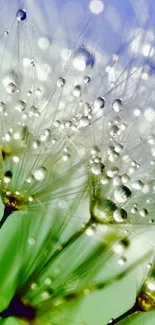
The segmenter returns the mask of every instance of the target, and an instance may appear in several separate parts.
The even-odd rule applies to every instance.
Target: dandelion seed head
[[[101,11],[102,13],[104,9],[104,5],[103,1],[97,0],[91,0],[89,6],[90,11],[94,14],[97,15],[101,13]]]

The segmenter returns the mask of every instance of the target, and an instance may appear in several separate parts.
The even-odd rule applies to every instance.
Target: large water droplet
[[[123,222],[126,218],[127,220],[127,212],[123,209],[116,209],[114,212],[113,217],[116,222]]]
[[[92,216],[95,220],[95,221],[103,223],[112,223],[113,221],[113,214],[116,209],[116,205],[110,200],[106,199],[102,198],[104,199],[96,199],[94,202],[92,209]]]
[[[131,192],[129,188],[125,186],[121,185],[117,187],[116,188],[114,192],[114,196],[115,200],[119,203],[123,203],[127,202],[127,201],[131,196]]]
[[[39,181],[43,181],[45,179],[47,171],[45,167],[43,166],[40,167],[33,172],[33,177],[34,175],[35,180]]]
[[[118,113],[119,112],[122,110],[123,104],[123,103],[121,99],[116,99],[113,103],[113,105],[112,106],[114,111]]]
[[[6,87],[6,91],[10,94],[15,93],[17,90],[17,85],[13,82],[9,82],[7,86]]]
[[[93,54],[88,51],[84,46],[81,46],[77,52],[73,61],[73,64],[76,70],[77,69],[79,71],[83,71],[88,67],[93,67],[94,63],[95,63],[95,59]]]
[[[22,21],[26,19],[27,17],[26,11],[23,9],[19,9],[17,12],[16,16],[18,21]]]
[[[94,108],[96,109],[100,109],[104,108],[105,104],[105,99],[103,97],[99,97],[95,99],[94,104]]]
[[[20,112],[24,111],[26,107],[26,102],[22,100],[19,100],[15,106],[15,109]]]

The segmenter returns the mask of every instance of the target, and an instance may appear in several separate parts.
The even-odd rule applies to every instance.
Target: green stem
[[[111,319],[107,325],[115,325],[119,323],[121,321],[132,315],[134,315],[141,312],[142,311],[139,306],[137,302],[136,302],[133,307],[132,307],[127,311],[118,317],[114,319]]]
[[[13,209],[5,205],[4,207],[4,211],[2,219],[0,221],[0,229],[1,229],[8,218],[12,213],[13,211]]]

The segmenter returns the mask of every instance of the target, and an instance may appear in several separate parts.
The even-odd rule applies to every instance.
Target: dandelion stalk
[[[16,210],[6,205],[4,205],[4,211],[3,216],[0,221],[0,230],[2,228],[6,221],[13,212],[16,211]]]
[[[138,304],[136,302],[133,307],[120,316],[114,319],[112,319],[106,324],[109,325],[115,325],[119,323],[121,321],[127,318],[127,317],[132,316],[141,312],[142,310],[140,309]]]
[[[11,301],[8,307],[4,311],[0,312],[0,316],[3,319],[7,318],[11,316],[14,316],[20,319],[25,319],[31,321],[35,319],[35,309],[31,306],[28,304],[24,304],[19,296],[15,296]]]

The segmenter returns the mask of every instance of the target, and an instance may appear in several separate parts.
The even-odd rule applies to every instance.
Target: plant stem
[[[0,221],[0,229],[1,229],[8,218],[12,213],[14,210],[10,207],[6,205],[4,207],[4,211],[2,219]]]
[[[24,304],[19,296],[14,296],[9,305],[4,311],[0,312],[0,317],[2,317],[4,319],[9,317],[14,316],[20,319],[33,320],[35,319],[35,310],[32,306],[28,304],[26,305]]]
[[[107,325],[113,325],[117,324],[121,321],[132,315],[139,313],[142,311],[139,306],[137,302],[136,302],[133,307],[132,307],[127,311],[118,317],[114,319],[111,319]]]

